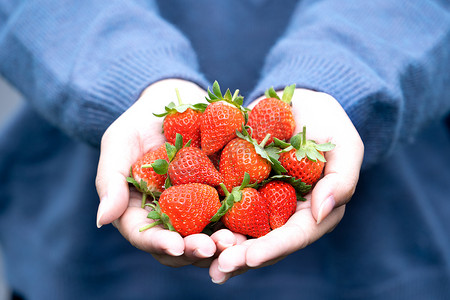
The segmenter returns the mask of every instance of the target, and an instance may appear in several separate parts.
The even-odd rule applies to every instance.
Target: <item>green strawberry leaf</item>
[[[333,144],[329,142],[327,143],[325,143],[316,145],[316,149],[320,151],[325,152],[333,150],[335,148],[335,144]]]
[[[296,150],[295,154],[298,161],[302,160],[307,154],[306,155],[306,150],[303,148],[299,148],[301,149]]]
[[[242,194],[241,190],[233,190],[231,194],[232,196],[233,194],[233,199],[234,203],[240,202],[242,199]]]
[[[136,188],[137,189],[140,191],[141,191],[141,187],[139,183],[140,182],[138,182],[132,177],[130,176],[126,178],[126,181],[129,183],[133,184]],[[142,180],[141,181],[142,183]]]
[[[171,187],[172,186],[171,181],[169,176],[168,175],[165,181],[164,188],[167,189]]]
[[[164,113],[159,114],[153,113],[154,116],[159,117],[164,117],[169,113],[166,112]]]
[[[152,196],[152,197],[154,200],[160,196],[162,194],[161,193],[157,191],[153,191],[148,188],[147,183],[147,182],[141,179],[140,182],[138,182],[132,177],[127,177],[126,180],[129,183],[133,184],[134,187],[140,192],[144,194]],[[143,199],[143,203],[145,200],[146,199]]]
[[[275,173],[279,174],[284,173],[288,172],[287,171],[278,160],[273,157],[270,157],[270,158],[272,165],[272,169]]]
[[[233,101],[233,95],[231,93],[230,89],[227,89],[227,90],[224,96],[224,99],[226,99],[230,101]]]
[[[269,156],[265,150],[265,149],[260,146],[257,144],[254,145],[254,146],[256,153],[260,155],[263,158],[269,161],[269,162],[271,161]]]
[[[231,209],[235,202],[234,200],[234,196],[232,193],[228,193],[228,196],[222,201],[222,205],[221,206],[214,216],[210,219],[210,222],[216,222],[220,220],[222,216],[223,216]]]
[[[320,155],[315,148],[311,147],[309,147],[305,149],[306,155],[307,158],[312,161],[316,162],[318,159],[317,155]]]
[[[207,91],[208,95],[209,98],[206,98],[207,101],[210,102],[214,100],[218,100],[219,98],[214,95],[214,94],[210,92],[209,87]]]
[[[283,92],[282,98],[281,100],[286,103],[289,104],[290,104],[295,90],[296,86],[297,85],[293,84],[289,86],[286,86]]]
[[[228,88],[224,96],[222,93],[219,85],[217,81],[213,82],[212,91],[209,88],[207,89],[208,97],[205,97],[209,104],[210,103],[221,101],[224,101],[234,106],[240,110],[244,115],[244,119],[245,117],[246,119],[245,114],[248,110],[249,109],[242,107],[244,99],[243,97],[239,95],[239,90],[236,90],[233,95],[232,95],[230,90]]]
[[[306,194],[311,191],[312,186],[305,183],[300,180],[302,179],[296,179],[296,178],[289,175],[274,175],[260,183],[261,186],[271,181],[275,180],[279,180],[287,182],[293,186],[297,193],[303,199],[302,201],[306,200],[302,197],[302,196]],[[299,197],[298,195],[297,198]]]
[[[218,97],[216,98],[223,98],[219,84],[216,80],[213,84],[213,87],[212,87],[214,95]]]
[[[265,148],[266,153],[268,154],[271,159],[274,159],[278,160],[280,156],[280,148],[279,148],[275,146],[271,146],[272,144]]]
[[[158,159],[153,162],[154,163],[142,165],[141,168],[153,168],[153,169],[157,174],[162,175],[167,174],[168,170],[169,164],[165,159]]]
[[[192,107],[194,110],[204,112],[208,105],[207,103],[197,103],[193,105],[192,106]]]
[[[276,92],[272,86],[270,89],[269,87],[269,89],[265,91],[265,96],[268,98],[275,98],[281,100]]]
[[[148,213],[147,218],[149,218],[155,220],[155,222],[149,224],[139,229],[139,233],[153,227],[157,225],[161,225],[165,226],[163,227],[172,231],[176,231],[172,224],[168,215],[162,212],[158,202],[156,200],[155,203],[156,204],[148,205],[154,209]]]
[[[291,144],[282,140],[279,139],[275,137],[273,139],[274,142],[272,143],[277,147],[282,148],[280,149],[284,149],[290,146],[291,146]]]
[[[176,132],[175,147],[178,152],[183,146],[183,138],[181,134],[177,133]]]
[[[183,113],[188,109],[190,108],[196,111],[202,111],[203,113],[206,108],[207,104],[206,103],[188,104],[183,104],[181,99],[180,94],[178,89],[175,89],[178,101],[178,105],[173,102],[171,102],[167,105],[165,107],[165,112],[160,114],[152,113],[157,117],[164,117],[168,115],[168,114],[177,113]]]
[[[178,106],[175,108],[174,109],[179,113],[183,113],[189,108],[191,108],[191,105],[187,104],[183,104],[179,106]]]
[[[150,219],[156,220],[160,219],[160,213],[159,213],[156,211],[150,211],[147,216],[147,218],[151,218]]]
[[[171,231],[176,231],[172,224],[168,215],[164,213],[161,213],[161,220],[163,223],[165,227]]]
[[[302,196],[301,194],[297,193],[296,194],[296,200],[302,202],[306,201],[307,199]]]
[[[237,96],[236,98],[235,96],[233,101],[240,107],[243,105],[244,97],[240,96]],[[236,90],[237,93],[240,90]]]
[[[170,112],[176,108],[178,106],[173,102],[171,102],[166,106],[165,107],[166,112]]]
[[[173,145],[169,144],[171,143],[166,142],[165,145],[166,151],[170,162],[171,161],[172,161],[175,156],[177,152],[177,148]]]
[[[290,140],[290,144],[297,150],[301,148],[303,141],[303,139],[301,133],[293,136]]]
[[[241,190],[245,188],[250,182],[251,178],[248,172],[246,172],[245,171],[243,180],[241,184],[241,185],[238,190]],[[237,200],[240,201],[240,200],[241,199]]]

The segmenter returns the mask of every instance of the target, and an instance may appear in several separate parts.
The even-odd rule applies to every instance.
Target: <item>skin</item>
[[[209,268],[209,273],[213,282],[220,284],[235,276],[254,268],[259,268],[276,263],[290,254],[304,248],[335,228],[343,217],[346,205],[354,193],[359,176],[364,150],[363,144],[355,128],[345,112],[337,101],[329,95],[305,89],[296,89],[292,101],[293,112],[297,121],[295,134],[307,125],[307,139],[312,139],[319,143],[331,142],[336,145],[335,149],[324,154],[327,161],[323,177],[306,197],[307,201],[299,203],[296,212],[285,225],[258,239],[248,239],[242,235],[233,233],[226,229],[219,230],[210,237],[204,234],[196,234],[183,238],[177,233],[169,231],[157,226],[140,233],[138,229],[153,221],[147,218],[147,210],[140,208],[141,197],[137,192],[130,191],[125,179],[128,175],[130,165],[146,152],[164,142],[164,138],[161,132],[162,118],[153,117],[149,112],[162,112],[168,103],[176,99],[175,88],[179,90],[184,103],[192,103],[205,100],[206,92],[193,83],[176,79],[168,79],[153,84],[146,89],[135,103],[107,129],[102,139],[96,184],[100,201],[97,218],[97,226],[112,223],[131,244],[140,249],[149,253],[162,264],[174,267],[179,267],[191,264],[201,267]],[[252,107],[260,100],[256,100],[249,106]]]

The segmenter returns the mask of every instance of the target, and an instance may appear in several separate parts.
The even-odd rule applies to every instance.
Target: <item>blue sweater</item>
[[[52,1],[0,0],[0,74],[22,93],[27,102],[0,134],[0,240],[4,252],[7,275],[11,288],[28,299],[146,299],[154,296],[163,299],[232,299],[236,296],[265,299],[450,299],[450,117],[450,77],[450,4],[448,0],[302,1],[231,0],[227,1],[187,1],[175,0],[147,1],[117,0],[113,1],[67,0]],[[206,270],[193,267],[174,269],[161,265],[149,255],[133,248],[111,225],[96,229],[95,215],[98,202],[94,182],[101,136],[108,126],[133,103],[144,88],[153,82],[172,77],[190,80],[205,88],[217,79],[223,86],[240,89],[249,103],[269,87],[281,88],[290,83],[331,94],[341,103],[361,135],[366,149],[361,179],[344,218],[335,231],[273,266],[247,272],[222,286],[212,285]]]

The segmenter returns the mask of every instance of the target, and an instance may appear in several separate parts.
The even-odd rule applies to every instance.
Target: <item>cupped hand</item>
[[[147,218],[148,210],[141,208],[141,195],[129,188],[126,179],[129,175],[130,167],[136,160],[150,150],[157,147],[166,141],[162,133],[162,118],[155,117],[152,113],[162,113],[167,104],[177,101],[175,89],[179,90],[183,103],[197,103],[205,100],[206,92],[195,84],[187,81],[175,79],[168,79],[153,84],[144,91],[138,100],[109,127],[102,138],[101,149],[96,181],[97,190],[100,200],[97,218],[97,226],[113,223],[124,237],[134,246],[153,255],[162,264],[175,267],[191,264],[205,267],[209,266],[215,253],[237,243],[236,236],[229,231],[224,230],[217,232],[210,237],[204,234],[196,234],[183,238],[178,233],[156,226],[142,232],[138,230],[153,221]]]
[[[335,228],[343,217],[346,203],[350,200],[355,190],[358,180],[364,152],[364,146],[358,133],[346,113],[337,100],[327,94],[304,89],[296,89],[292,101],[292,107],[296,123],[296,133],[306,126],[306,137],[320,143],[330,142],[336,145],[333,150],[325,153],[326,163],[323,176],[307,196],[305,202],[298,202],[296,213],[291,217],[285,225],[260,238],[247,240],[243,239],[238,240],[236,245],[224,249],[212,263],[209,271],[212,281],[218,283],[224,283],[230,278],[245,272],[252,268],[258,268],[276,263],[290,254],[307,246]],[[260,100],[256,100],[249,106],[252,107]]]

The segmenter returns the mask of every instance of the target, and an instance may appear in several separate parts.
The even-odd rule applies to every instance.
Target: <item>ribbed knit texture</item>
[[[197,59],[188,40],[170,25],[159,17],[154,4],[145,9],[132,1],[113,1],[109,2],[81,0],[77,1],[24,1],[8,16],[9,2],[4,2],[0,9],[0,60],[11,62],[1,64],[0,71],[47,119],[70,135],[95,145],[99,144],[101,136],[108,126],[137,99],[143,89],[153,82],[167,78],[183,78],[194,82],[206,88],[207,84],[198,70]]]
[[[27,299],[228,299],[399,300],[450,299],[450,263],[450,117],[444,122],[441,117],[450,111],[449,0],[326,0],[278,1],[256,0],[160,0],[156,2],[141,0],[42,0],[36,1],[0,0],[0,74],[21,91],[27,100],[22,110],[0,133],[0,239],[9,286]],[[95,220],[98,203],[95,181],[99,150],[85,144],[97,145],[106,127],[134,102],[148,84],[167,77],[185,78],[205,88],[217,79],[223,88],[241,89],[247,104],[272,86],[279,89],[294,82],[299,86],[329,93],[339,101],[352,119],[365,143],[365,164],[353,199],[347,204],[345,216],[334,231],[273,265],[249,271],[220,286],[211,283],[208,270],[196,267],[168,268],[148,254],[136,249],[110,224],[97,229]]]
[[[262,95],[264,90],[271,86],[281,89],[288,83],[296,83],[298,87],[302,87],[328,93],[336,98],[346,110],[359,132],[366,146],[364,166],[368,166],[386,157],[398,142],[408,142],[426,124],[433,118],[440,118],[450,110],[450,73],[443,69],[450,64],[450,12],[444,8],[444,4],[415,1],[404,2],[394,1],[346,1],[345,6],[342,2],[329,0],[316,3],[312,1],[301,2],[286,34],[272,50],[266,60],[266,66],[261,80],[250,98]]]

